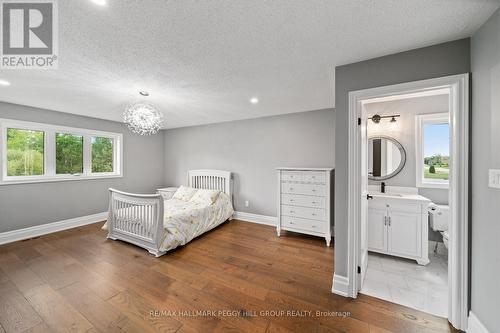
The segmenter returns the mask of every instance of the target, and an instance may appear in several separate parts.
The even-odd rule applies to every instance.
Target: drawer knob
[[[294,200],[292,199],[288,200],[291,202],[294,202]]]
[[[290,211],[291,215],[292,214],[296,213],[294,211]]]
[[[290,188],[291,192],[293,189],[294,188]]]
[[[314,213],[312,213],[312,216],[316,216],[316,214]]]
[[[314,225],[312,225],[312,228],[316,228],[316,226]]]
[[[294,222],[290,222],[290,224],[294,224]]]
[[[312,204],[316,204],[316,202],[314,201],[312,201]]]

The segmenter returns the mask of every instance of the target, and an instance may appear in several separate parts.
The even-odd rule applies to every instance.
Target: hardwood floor
[[[106,240],[106,233],[100,229],[101,223],[61,232],[30,240],[0,246],[0,332],[250,332],[369,332],[373,333],[392,332],[454,332],[447,320],[363,295],[355,300],[344,298],[331,293],[333,269],[333,249],[325,247],[324,239],[287,233],[280,238],[276,237],[275,228],[233,220],[200,237],[189,244],[159,258],[149,255],[147,251],[122,242]]]

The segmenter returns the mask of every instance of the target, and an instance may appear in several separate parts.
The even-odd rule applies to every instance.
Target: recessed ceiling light
[[[5,80],[0,80],[0,85],[5,86],[10,86],[10,82]]]
[[[254,97],[250,99],[250,103],[254,104],[258,104],[259,101],[258,98]]]
[[[92,3],[93,1],[93,3],[101,6],[105,6],[107,3],[107,1],[105,0],[91,0]]]
[[[143,96],[147,96],[145,97],[149,96],[149,92],[145,91],[139,91],[139,94]]]

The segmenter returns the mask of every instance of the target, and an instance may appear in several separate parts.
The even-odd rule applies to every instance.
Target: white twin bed
[[[147,249],[152,254],[158,257],[180,245],[184,245],[193,239],[221,224],[232,217],[234,212],[232,204],[232,179],[231,172],[216,170],[190,170],[188,174],[188,187],[203,191],[192,191],[188,195],[166,200],[159,194],[136,194],[110,189],[108,220],[103,228],[108,230],[108,238],[125,241]],[[188,192],[189,188],[182,188]]]

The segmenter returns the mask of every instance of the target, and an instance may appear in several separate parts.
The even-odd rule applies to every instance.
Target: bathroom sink
[[[390,193],[374,192],[369,193],[376,196],[394,197],[403,197],[403,195],[398,193]]]
[[[391,186],[386,186],[386,192],[382,193],[380,185],[369,185],[367,190],[368,194],[375,198],[397,200],[425,201],[431,202],[429,199],[418,194],[418,189],[416,188],[405,187]]]

